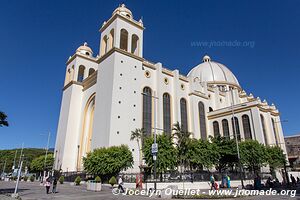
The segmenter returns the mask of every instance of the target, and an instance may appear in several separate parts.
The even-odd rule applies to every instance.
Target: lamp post
[[[233,87],[228,89],[224,87],[221,88],[223,89],[219,88],[219,91],[224,92],[230,92],[231,94],[231,108],[232,118],[232,122],[234,133],[236,145],[238,161],[238,163],[240,170],[240,176],[242,188],[244,188],[243,173],[243,168],[241,164],[240,152],[239,147],[239,142],[237,136],[237,126],[235,118],[234,108],[236,108],[236,106],[234,106]],[[240,107],[245,106],[247,105],[245,104],[241,104]]]
[[[44,167],[44,179],[46,176],[46,164],[49,147],[49,144],[51,135],[50,131],[47,135],[47,143],[45,151]],[[47,134],[39,134],[41,135],[45,135]]]
[[[78,173],[79,169],[79,155],[80,145],[77,145],[77,162],[76,166],[77,164],[76,170]]]
[[[146,94],[148,93],[140,93],[143,95],[154,99],[154,127],[151,129],[155,130],[153,131],[154,139],[154,143],[152,145],[152,150],[154,165],[154,189],[156,192],[157,185],[156,174],[157,156],[158,150],[158,146],[156,140],[156,130],[159,128],[156,128],[156,100],[160,99],[159,98],[155,96],[155,91],[153,96],[151,95]]]

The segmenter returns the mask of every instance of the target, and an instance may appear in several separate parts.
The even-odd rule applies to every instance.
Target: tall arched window
[[[109,39],[109,50],[113,48],[114,46],[114,30],[113,28],[110,32]]]
[[[247,115],[243,115],[242,117],[242,121],[243,125],[244,135],[245,139],[252,139],[251,129],[249,116]]]
[[[77,169],[81,169],[82,163],[82,157],[85,157],[87,153],[91,151],[91,147],[93,128],[94,115],[95,101],[95,94],[93,94],[88,100],[85,107],[83,115],[82,130],[80,139],[80,143],[78,144],[80,149],[78,157],[76,158],[78,159],[77,164],[78,164]]]
[[[219,123],[216,121],[213,122],[213,127],[214,137],[219,137],[220,135],[219,127]]]
[[[163,128],[165,133],[169,135],[171,135],[171,116],[170,95],[168,93],[164,93],[163,96]]]
[[[107,35],[105,35],[102,40],[102,54],[103,56],[106,52],[107,54],[108,48],[108,39]]]
[[[188,125],[187,110],[187,103],[185,99],[183,98],[180,99],[180,103],[181,119],[181,124],[183,131],[188,131]]]
[[[278,140],[277,127],[275,123],[275,121],[272,117],[271,122],[272,120],[272,125],[275,139],[276,144],[278,147]]]
[[[82,82],[84,79],[84,75],[85,67],[82,65],[80,65],[78,71],[77,81],[80,82]]]
[[[265,145],[268,145],[269,144],[266,130],[264,117],[261,113],[260,117],[261,119],[261,123],[263,131],[263,132],[265,143]]]
[[[206,124],[205,106],[204,106],[203,102],[200,101],[198,104],[199,119],[200,131],[201,139],[205,140],[207,139]]]
[[[91,68],[89,70],[88,76],[92,75],[95,71],[95,69]]]
[[[235,138],[237,134],[237,138],[239,142],[241,139],[240,131],[239,122],[237,117],[234,117],[234,121],[232,117],[231,119],[232,123],[233,133],[234,138]]]
[[[139,54],[139,37],[137,35],[133,34],[132,37],[131,49],[131,53],[133,53],[133,54],[138,56]]]
[[[150,88],[149,87],[145,87],[143,90],[143,128],[145,132],[147,135],[151,135],[152,131],[152,92]]]
[[[121,29],[120,34],[120,49],[127,51],[128,51],[128,31],[124,29]]]
[[[228,138],[230,138],[229,127],[228,120],[227,119],[223,119],[222,122],[223,136],[223,137]]]

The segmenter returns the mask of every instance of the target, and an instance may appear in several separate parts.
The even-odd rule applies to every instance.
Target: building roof
[[[227,83],[235,85],[240,86],[238,81],[234,74],[224,65],[220,63],[212,61],[210,57],[206,54],[203,58],[203,63],[200,64],[195,67],[189,72],[187,76],[190,77],[194,78],[198,77],[200,79],[200,83],[201,82],[220,83],[221,82]]]

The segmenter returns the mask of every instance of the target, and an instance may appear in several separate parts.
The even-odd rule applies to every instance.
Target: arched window
[[[200,101],[198,104],[199,119],[200,131],[201,139],[205,140],[207,139],[206,124],[205,106],[204,106],[203,102]]]
[[[242,117],[242,121],[243,125],[244,135],[245,139],[252,139],[251,129],[250,124],[250,120],[248,115],[243,115]]]
[[[82,65],[80,65],[78,71],[77,81],[80,82],[82,82],[84,79],[84,75],[85,67]]]
[[[278,147],[278,140],[277,127],[275,123],[275,121],[272,117],[271,122],[272,120],[272,125],[275,139],[276,144]]]
[[[263,132],[265,143],[265,145],[268,145],[269,144],[266,130],[264,117],[261,113],[260,117],[261,119],[261,123],[263,131]]]
[[[77,157],[78,160],[77,163],[78,164],[77,169],[81,169],[82,165],[82,157],[85,157],[87,153],[91,151],[91,147],[93,128],[94,115],[95,101],[95,92],[88,100],[85,107],[83,115],[82,128],[82,129],[79,146],[80,150],[79,154]]]
[[[132,37],[131,49],[131,53],[133,53],[133,54],[138,56],[139,54],[139,37],[137,35],[133,34]]]
[[[228,138],[230,138],[229,128],[228,121],[227,119],[223,119],[222,122],[223,136],[223,137]]]
[[[128,31],[124,29],[121,29],[120,34],[120,49],[127,51],[128,51]]]
[[[109,50],[113,48],[114,46],[114,30],[113,28],[110,32],[109,39]]]
[[[66,75],[65,81],[65,85],[69,83],[71,80],[71,71],[72,70],[68,69]]]
[[[241,137],[240,132],[239,122],[237,117],[234,117],[234,121],[232,117],[231,119],[232,123],[233,133],[234,138],[237,136],[238,141],[241,141]]]
[[[209,107],[209,112],[212,112],[213,110],[213,108],[211,107]]]
[[[92,75],[95,71],[95,69],[91,68],[89,70],[88,76]]]
[[[187,111],[187,103],[185,99],[183,98],[180,99],[180,104],[181,118],[181,122],[182,130],[186,132],[188,131],[188,126]]]
[[[171,135],[171,117],[170,96],[168,93],[164,93],[163,96],[163,128],[165,133],[169,135]]]
[[[149,87],[145,87],[143,90],[143,128],[145,132],[147,135],[151,135],[152,131],[152,92],[150,88]]]
[[[219,127],[219,123],[216,121],[213,122],[213,127],[214,137],[219,137],[220,135]]]
[[[106,52],[107,54],[108,48],[108,37],[105,35],[102,40],[102,54],[103,56]]]

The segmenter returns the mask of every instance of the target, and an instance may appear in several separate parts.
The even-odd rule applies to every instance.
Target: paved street
[[[143,200],[148,199],[152,199],[155,197],[149,198],[150,197],[137,196],[113,195],[111,189],[107,186],[103,186],[103,191],[97,192],[87,191],[85,185],[79,186],[71,186],[68,182],[62,185],[58,184],[58,193],[54,194],[46,194],[44,187],[37,182],[32,183],[30,182],[20,182],[19,193],[22,199],[23,200],[36,200],[59,199],[70,199],[74,200],[78,199],[99,200],[127,200],[131,199],[136,200],[142,199]],[[294,198],[286,196],[264,196],[244,197],[240,199],[247,200],[259,200],[263,199],[264,200],[294,199],[300,199],[299,192],[298,195]],[[14,191],[15,182],[0,182],[0,194],[11,193]],[[0,198],[2,200],[11,198],[5,198],[1,195]],[[237,197],[233,199],[238,199]]]

